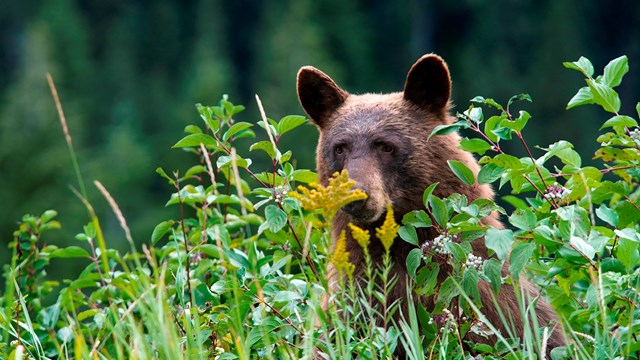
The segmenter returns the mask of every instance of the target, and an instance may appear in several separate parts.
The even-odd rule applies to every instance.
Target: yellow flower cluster
[[[340,235],[336,242],[335,248],[330,260],[340,274],[346,274],[350,279],[356,266],[349,262],[349,252],[346,251],[346,235],[344,229]]]
[[[397,234],[400,227],[395,221],[394,214],[391,204],[387,204],[387,210],[386,217],[384,223],[380,227],[376,229],[376,235],[381,242],[387,253],[388,253],[393,242]]]
[[[321,210],[322,214],[327,221],[333,218],[338,210],[349,203],[359,200],[363,200],[367,198],[367,194],[358,189],[352,190],[355,185],[355,181],[349,179],[346,169],[339,173],[337,171],[329,180],[329,185],[326,187],[316,183],[310,183],[311,190],[302,186],[298,187],[299,192],[291,192],[290,195],[300,201],[303,208],[312,211]]]
[[[370,240],[370,234],[368,230],[364,230],[357,226],[352,224],[353,223],[349,223],[348,225],[351,230],[351,233],[353,237],[360,246],[362,248],[366,251],[368,251],[368,247]]]

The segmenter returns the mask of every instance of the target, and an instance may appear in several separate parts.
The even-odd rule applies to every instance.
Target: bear
[[[319,138],[316,151],[316,164],[319,181],[326,186],[330,175],[345,169],[356,183],[355,187],[366,193],[369,198],[351,203],[340,209],[333,220],[332,235],[334,243],[343,230],[347,236],[346,244],[350,262],[355,265],[354,278],[363,278],[364,251],[351,236],[348,224],[352,223],[374,234],[385,218],[387,204],[391,204],[397,223],[409,212],[424,208],[422,194],[429,185],[437,182],[434,195],[443,198],[455,193],[463,194],[471,201],[480,198],[493,199],[494,192],[489,184],[466,185],[449,168],[447,160],[462,161],[476,176],[480,168],[473,154],[458,148],[461,135],[454,133],[428,138],[436,126],[453,123],[456,119],[450,114],[452,83],[448,67],[442,58],[434,54],[426,54],[409,69],[403,91],[389,94],[351,94],[339,87],[328,75],[311,66],[303,66],[297,74],[297,91],[299,102],[319,131]],[[478,285],[483,314],[504,336],[509,337],[499,313],[509,318],[519,338],[523,333],[523,321],[514,286],[502,285],[495,305],[496,296],[488,282],[480,281]],[[543,347],[548,358],[551,349],[566,344],[556,313],[531,282],[522,279],[519,283],[532,299],[538,298],[535,311],[539,326],[548,326],[552,333]],[[389,296],[389,303],[406,298],[407,273],[406,262],[407,255],[415,246],[396,238],[390,250],[393,266],[392,273],[397,275],[397,282]],[[374,264],[381,262],[384,250],[380,242],[371,241],[368,250]],[[420,228],[418,234],[421,245],[433,241],[439,234],[432,228]],[[490,257],[482,237],[472,243],[473,254],[484,259]],[[469,331],[465,338],[472,341],[493,344],[497,341],[495,336],[481,336]],[[498,229],[504,229],[498,214],[494,213],[482,220],[483,224]],[[428,308],[433,306],[434,298],[420,299],[414,297]],[[446,266],[438,275],[440,284],[447,276]],[[336,284],[337,272],[329,270],[330,282]],[[502,277],[509,276],[508,261],[502,270]],[[399,345],[395,356],[402,358],[403,351]],[[403,310],[409,304],[402,303]]]

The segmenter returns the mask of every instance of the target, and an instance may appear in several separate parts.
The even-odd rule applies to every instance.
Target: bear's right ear
[[[423,56],[413,65],[408,73],[404,89],[404,98],[414,104],[438,113],[445,111],[451,95],[451,80],[447,65],[442,58],[434,54],[429,54]]]
[[[297,77],[297,91],[299,100],[302,106],[313,122],[321,128],[326,125],[326,121],[333,111],[337,109],[345,100],[349,94],[338,86],[332,79],[321,71],[311,66],[304,66],[299,71]]]

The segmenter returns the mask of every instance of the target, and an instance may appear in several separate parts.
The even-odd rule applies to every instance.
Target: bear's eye
[[[342,144],[341,144],[334,146],[334,152],[336,155],[340,155],[344,153],[346,149],[346,145]]]
[[[388,144],[382,144],[381,143],[380,148],[382,152],[391,154],[392,153],[396,150],[395,149],[392,145]]]

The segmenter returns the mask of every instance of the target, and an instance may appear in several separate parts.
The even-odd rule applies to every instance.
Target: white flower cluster
[[[273,199],[278,203],[282,203],[282,202],[286,197],[289,191],[289,187],[285,185],[283,186],[278,186],[274,187],[273,192]]]
[[[474,321],[469,331],[476,334],[486,338],[488,338],[495,335],[495,333],[487,326],[482,321],[478,320]]]
[[[465,266],[465,267],[470,268],[475,268],[478,273],[482,272],[483,268],[483,261],[482,257],[477,256],[473,254],[469,254],[466,261]]]
[[[449,252],[446,248],[445,244],[452,241],[452,238],[450,236],[444,235],[440,235],[434,239],[431,244],[431,246],[434,252],[438,254],[445,255],[449,254]]]
[[[562,186],[557,184],[553,184],[548,188],[546,194],[544,195],[546,199],[551,199],[562,200],[560,199],[567,197],[570,192],[568,189]]]
[[[640,146],[640,128],[636,128],[630,131],[630,136],[635,143],[639,146]]]

